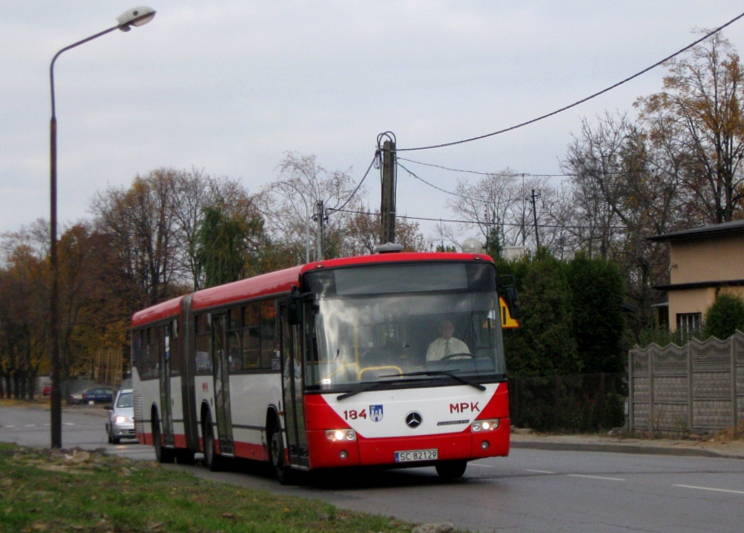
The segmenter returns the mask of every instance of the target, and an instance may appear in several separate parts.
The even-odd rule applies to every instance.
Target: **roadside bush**
[[[713,305],[708,309],[705,319],[705,336],[713,336],[722,340],[731,336],[739,329],[744,331],[744,300],[733,295],[723,294],[719,294]]]

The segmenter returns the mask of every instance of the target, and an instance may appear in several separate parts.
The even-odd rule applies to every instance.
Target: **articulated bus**
[[[204,453],[204,463],[212,470],[228,468],[230,457],[271,462],[281,483],[288,483],[298,471],[361,466],[401,467],[434,466],[442,478],[462,477],[470,459],[508,455],[510,427],[507,385],[502,342],[502,327],[514,323],[519,314],[516,292],[498,276],[493,261],[486,255],[455,253],[411,253],[398,251],[315,262],[195,292],[137,312],[131,321],[136,434],[140,443],[153,445],[159,462],[193,462],[195,453]],[[449,334],[453,337],[453,353],[431,348]]]

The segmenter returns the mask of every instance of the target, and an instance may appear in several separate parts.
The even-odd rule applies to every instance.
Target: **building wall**
[[[682,314],[701,313],[703,317],[706,311],[715,300],[715,288],[702,288],[700,289],[676,290],[668,292],[669,312],[669,326],[671,331],[677,330],[677,315]]]
[[[671,284],[681,284],[744,279],[744,234],[715,237],[708,239],[696,239],[688,241],[672,241],[670,250],[671,274],[670,278]],[[668,294],[670,329],[677,330],[677,314],[700,313],[704,316],[707,310],[714,302],[719,290],[714,287],[693,289],[670,290]],[[744,287],[726,287],[719,291],[744,297]]]
[[[744,245],[744,235],[732,235],[706,239],[698,239],[680,242],[672,241],[670,250],[671,270],[671,284],[691,283],[718,280],[744,279],[744,263],[743,259]]]

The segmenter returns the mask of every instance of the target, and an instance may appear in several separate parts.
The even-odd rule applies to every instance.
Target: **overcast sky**
[[[358,182],[372,160],[378,133],[394,131],[400,149],[450,142],[496,131],[550,112],[606,88],[695,41],[694,29],[717,27],[744,12],[744,3],[731,0],[543,0],[502,1],[432,0],[265,0],[150,0],[158,15],[150,24],[126,33],[117,31],[62,54],[54,66],[58,142],[59,220],[65,224],[87,217],[91,195],[110,186],[128,186],[135,177],[159,168],[198,169],[212,175],[238,179],[253,193],[277,178],[277,167],[286,151],[315,156],[325,169],[347,171]],[[0,234],[49,216],[49,64],[57,50],[116,24],[115,17],[138,4],[120,0],[0,0]],[[583,117],[631,109],[635,98],[660,91],[663,67],[585,104],[517,131],[450,148],[401,154],[408,159],[459,169],[492,173],[507,168],[527,174],[560,174],[560,162]],[[452,218],[445,205],[448,196],[401,171],[398,177],[398,213],[414,217]],[[452,190],[462,174],[406,163],[407,167],[437,187]],[[744,19],[723,32],[741,54],[744,49]],[[372,209],[379,208],[379,172],[365,180]],[[433,224],[421,223],[425,236],[433,236]]]

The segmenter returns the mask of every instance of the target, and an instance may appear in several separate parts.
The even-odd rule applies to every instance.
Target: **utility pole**
[[[316,255],[316,261],[324,260],[324,220],[325,216],[324,209],[324,204],[322,200],[319,200],[316,205],[316,212],[314,217],[317,222]]]
[[[382,172],[381,197],[381,232],[380,239],[382,244],[395,242],[396,191],[395,141],[388,140],[383,143],[382,150],[383,163],[381,171]]]
[[[534,227],[535,231],[536,245],[536,250],[539,250],[540,246],[539,234],[537,221],[536,206],[536,199],[542,196],[533,189],[532,188],[531,195],[531,199],[533,210]]]

